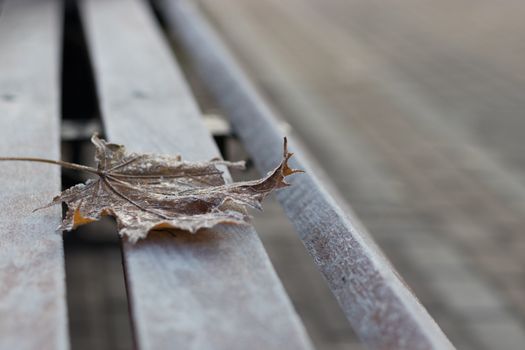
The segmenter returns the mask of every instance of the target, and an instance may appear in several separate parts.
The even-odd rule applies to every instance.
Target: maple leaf
[[[195,162],[183,161],[180,156],[127,153],[124,146],[107,142],[95,134],[91,139],[96,148],[96,168],[71,163],[35,158],[0,158],[0,160],[24,160],[50,163],[95,174],[96,178],[69,188],[58,195],[47,205],[39,209],[63,203],[67,205],[68,209],[60,228],[69,231],[81,225],[98,220],[103,216],[109,215],[116,219],[120,235],[134,242],[145,237],[151,230],[180,229],[194,233],[201,228],[210,228],[220,223],[243,224],[250,220],[245,207],[261,209],[262,200],[273,190],[290,185],[284,180],[286,176],[302,171],[288,167],[288,161],[293,154],[288,152],[285,137],[283,158],[280,164],[262,179],[228,184],[224,179],[220,167],[244,168],[244,162],[230,162],[216,159],[206,162]]]

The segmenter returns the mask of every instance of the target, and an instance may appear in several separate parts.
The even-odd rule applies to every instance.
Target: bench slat
[[[249,348],[288,349],[310,348],[310,342],[253,228],[222,226],[217,229],[202,231],[194,235],[181,232],[175,237],[165,234],[154,234],[134,245],[124,241],[123,250],[128,294],[137,346],[142,349],[245,349]],[[163,40],[149,10],[142,2],[125,0],[89,0],[82,3],[81,9],[93,62],[105,129],[111,141],[126,144],[132,151],[182,154],[185,159],[196,160],[210,159],[218,155],[217,149],[203,123],[196,105],[167,45]],[[280,152],[274,155],[278,160]]]
[[[294,186],[276,195],[294,224],[307,249],[325,278],[350,322],[361,339],[374,348],[402,349],[452,349],[453,346],[435,322],[408,288],[353,214],[340,200],[336,200],[314,174],[318,173],[298,147],[298,143],[292,140],[290,145],[295,146],[296,156],[291,163],[293,167],[307,170],[306,174],[294,179]],[[275,116],[259,95],[219,38],[194,5],[184,0],[160,0],[159,4],[171,33],[188,53],[204,81],[228,115],[237,134],[242,138],[247,149],[257,166],[263,172],[276,163],[272,155],[278,152],[282,135]]]
[[[62,220],[59,206],[32,213],[32,210],[49,202],[60,190],[60,171],[58,167],[41,164],[16,162],[2,162],[0,172],[0,349],[68,349],[68,338],[65,287],[65,276],[62,234],[56,230]],[[5,156],[29,156],[59,159],[59,82],[61,11],[58,1],[36,0],[11,0],[3,3],[0,20],[0,155]]]

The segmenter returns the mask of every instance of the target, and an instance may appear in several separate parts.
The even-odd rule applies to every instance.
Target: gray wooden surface
[[[58,167],[41,164],[2,162],[0,169],[0,349],[68,349],[62,234],[57,230],[61,217],[61,209],[56,207],[32,213],[33,209],[46,203],[60,191],[60,171]],[[58,0],[30,1],[11,0],[3,3],[0,16],[0,152],[1,156],[29,156],[59,159],[59,80],[61,11]]]
[[[294,224],[303,242],[326,279],[330,287],[357,333],[364,342],[375,348],[433,348],[438,349],[453,348],[449,341],[404,283],[348,208],[339,206],[315,175],[316,170],[303,155],[302,151],[292,161],[292,167],[306,169],[306,173],[295,180],[292,188],[277,195],[287,214]],[[162,2],[171,32],[188,51],[200,74],[230,118],[237,133],[243,140],[246,148],[261,172],[275,165],[272,155],[278,152],[279,144],[282,134],[275,117],[267,105],[260,99],[252,85],[233,60],[205,20],[189,2],[175,0]]]
[[[448,1],[439,2],[362,0],[349,1],[329,0],[321,2],[306,0],[274,1],[226,0],[219,2],[201,0],[203,6],[272,106],[285,117],[335,183],[411,287],[456,346],[461,349],[519,349],[525,342],[525,284],[523,279],[525,254],[523,157],[524,99],[519,97],[524,77],[522,2]]]
[[[192,235],[181,232],[175,237],[159,234],[133,245],[123,242],[127,286],[137,346],[142,349],[173,348],[196,349],[243,349],[248,348],[267,349],[284,348],[289,349],[310,348],[310,342],[282,287],[254,230],[249,227],[222,227]],[[147,8],[139,1],[112,0],[108,1],[91,0],[82,2],[82,12],[94,66],[105,129],[110,141],[128,144],[130,150],[178,154],[189,160],[205,160],[216,156],[218,152],[203,124],[196,106],[182,77]]]

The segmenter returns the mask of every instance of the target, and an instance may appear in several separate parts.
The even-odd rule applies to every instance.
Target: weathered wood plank
[[[68,349],[63,245],[61,232],[56,231],[61,219],[61,210],[57,207],[32,213],[33,209],[44,204],[60,191],[60,168],[48,165],[14,162],[1,162],[0,171],[0,349]],[[41,1],[11,0],[3,3],[0,24],[0,154],[6,156],[32,156],[56,159],[60,158],[59,145],[59,82],[61,11],[58,1]]]
[[[375,348],[392,349],[449,349],[454,347],[386,259],[350,210],[334,198],[314,174],[319,171],[312,168],[301,150],[292,163],[294,167],[306,169],[308,173],[294,179],[294,185],[285,193],[278,194],[278,198],[295,226],[308,251],[312,256],[354,328],[363,341]],[[238,66],[219,38],[194,6],[184,0],[164,0],[159,2],[172,34],[189,53],[202,78],[231,119],[234,129],[243,140],[246,147],[259,169],[264,171],[276,163],[273,154],[278,152],[282,136],[275,117]],[[292,140],[291,145],[298,147]]]
[[[182,232],[175,237],[160,234],[151,236],[135,245],[123,242],[126,278],[137,346],[142,349],[174,348],[187,349],[244,349],[249,348],[272,349],[289,349],[310,348],[310,343],[298,318],[289,301],[253,228],[223,226],[193,235]],[[135,151],[181,154],[187,159],[196,160],[209,159],[218,155],[218,151],[203,123],[196,105],[170,52],[149,12],[142,2],[126,0],[89,0],[82,3],[81,9],[93,62],[107,137],[112,141],[126,144]],[[273,156],[279,159],[280,151]]]

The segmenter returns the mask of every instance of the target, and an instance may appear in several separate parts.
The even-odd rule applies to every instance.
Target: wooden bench
[[[122,241],[126,285],[136,347],[140,349],[310,349],[311,343],[281,284],[253,227],[220,226],[193,236],[153,235],[135,245]],[[80,13],[87,39],[105,134],[110,141],[125,144],[133,151],[179,154],[190,160],[211,159],[219,154],[174,56],[147,4],[138,0],[82,0],[80,4]],[[453,346],[404,283],[347,207],[334,197],[319,180],[319,169],[314,169],[296,141],[291,140],[291,147],[296,153],[293,167],[305,169],[308,173],[293,179],[294,186],[278,194],[278,199],[360,338],[374,348],[406,349],[449,349]],[[60,172],[56,168],[38,164],[6,163],[0,167],[0,248],[0,349],[63,349],[68,347],[62,236],[56,229],[62,217],[57,208],[30,214],[34,207],[45,202],[60,190]],[[6,0],[0,19],[0,133],[0,154],[59,158],[59,89],[61,22],[62,8],[59,0]],[[274,166],[281,152],[282,136],[275,118],[211,28],[190,2],[174,0],[159,2],[159,7],[174,38],[192,58],[204,81],[226,112],[234,129],[260,170],[264,173]]]

